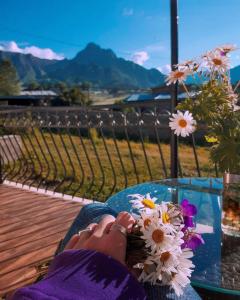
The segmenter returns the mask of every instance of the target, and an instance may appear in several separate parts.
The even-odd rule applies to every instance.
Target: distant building
[[[168,102],[171,98],[171,94],[167,93],[136,93],[138,94],[133,94],[128,97],[123,101],[126,103],[143,101],[153,101],[164,100],[168,100]],[[187,98],[189,94],[185,93],[181,93],[177,95],[179,100],[183,100]],[[191,92],[190,93],[190,97],[194,97],[196,94],[197,93]]]
[[[139,103],[143,109],[141,109],[145,111],[144,106],[146,109],[147,105],[149,107],[150,102],[156,102],[157,106],[158,106],[158,110],[170,110],[171,108],[171,94],[166,92],[162,92],[164,93],[136,93],[131,95],[126,98],[123,102],[127,104],[133,103],[135,104]],[[189,95],[188,94],[184,92],[185,93],[179,93],[178,96],[178,100],[181,101],[185,100]],[[195,92],[190,92],[190,97],[195,98],[193,97],[197,94]]]
[[[27,91],[21,91],[20,95],[12,96],[0,96],[0,104],[6,105],[23,106],[59,106],[66,105],[66,102],[65,102],[61,99],[57,93],[51,90],[41,90]]]

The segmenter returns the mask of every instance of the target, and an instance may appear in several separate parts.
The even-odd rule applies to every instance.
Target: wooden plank
[[[21,200],[24,199],[24,204],[31,203],[31,202],[33,203],[37,200],[41,201],[46,201],[46,197],[42,197],[35,194],[30,195],[28,194],[22,194],[20,195],[15,197],[14,195],[11,195],[11,198],[4,200],[6,199],[1,199],[0,202],[0,210],[1,210],[12,207],[22,202]],[[53,200],[57,201],[60,199],[56,198],[51,198],[49,197],[48,201],[53,201]],[[8,197],[10,197],[9,195]]]
[[[36,268],[33,266],[27,266],[29,267],[24,267],[20,269],[8,273],[0,277],[0,296],[2,296],[8,293],[28,284],[34,283],[39,275],[37,272]],[[50,260],[53,258],[51,257],[48,259]]]
[[[17,288],[33,282],[38,277],[36,266],[42,262],[47,261],[52,258],[61,238],[63,238],[66,232],[81,208],[81,204],[68,200],[68,201],[58,198],[29,191],[25,191],[18,188],[0,185],[0,296]]]
[[[33,214],[36,212],[37,213],[42,206],[43,209],[41,210],[43,210],[53,207],[61,207],[67,204],[63,201],[60,201],[56,203],[48,203],[48,202],[45,204],[27,209],[27,210],[20,211],[15,213],[14,215],[18,217],[26,215]],[[11,215],[11,213],[8,213],[8,215]]]
[[[1,261],[4,261],[10,259],[29,253],[34,250],[34,251],[42,248],[43,245],[49,245],[53,243],[59,243],[60,240],[64,238],[66,231],[67,230],[62,230],[59,232],[55,232],[55,233],[34,241],[24,244],[21,245],[17,247],[6,250],[1,252]]]
[[[62,203],[66,204],[66,201],[64,200],[58,201],[60,200],[50,201],[46,201],[46,199],[42,200],[40,198],[40,200],[36,198],[37,199],[31,199],[34,200],[29,203],[25,203],[25,199],[24,197],[20,200],[24,200],[24,205],[21,205],[19,204],[23,202],[15,203],[13,206],[4,208],[5,209],[1,209],[1,214],[8,213],[8,214],[12,213],[16,215],[19,213],[23,212],[22,211],[36,207],[38,207],[42,206],[43,208],[49,206],[47,205],[52,204],[54,205],[60,203]],[[69,203],[71,203],[70,201]]]
[[[33,207],[37,205],[43,205],[47,203],[54,203],[54,201],[48,202],[50,201],[46,201],[46,199],[40,199],[36,196],[31,199],[28,199],[23,196],[21,199],[19,199],[13,203],[12,203],[9,205],[4,205],[0,210],[1,213],[13,213],[17,211],[19,211],[25,208],[28,208]],[[21,206],[23,199],[24,201],[24,207],[22,204]],[[56,198],[55,203],[58,203],[58,201]]]
[[[33,234],[35,235],[25,235],[18,237],[17,237],[13,240],[3,241],[5,242],[0,243],[0,252],[5,250],[13,248],[26,243],[30,242],[34,240],[40,239],[50,234],[54,234],[54,233],[65,229],[67,230],[72,222],[72,220],[70,221],[65,222],[63,219],[61,224],[57,224],[48,229],[48,230],[44,232],[41,230],[38,231]]]
[[[9,217],[3,220],[1,218],[1,213],[0,216],[0,232],[4,231],[4,228],[8,226],[12,226],[17,225],[20,227],[18,228],[25,227],[26,222],[28,225],[30,222],[34,222],[34,220],[39,219],[48,219],[48,215],[49,216],[51,220],[52,216],[61,214],[63,210],[65,211],[72,210],[76,211],[76,215],[79,212],[82,206],[74,205],[66,205],[64,208],[64,206],[60,208],[58,207],[53,207],[45,212],[45,211],[34,214],[24,216],[24,218],[11,216],[9,220]]]
[[[61,224],[61,223],[63,220],[62,216],[60,214],[59,217],[55,219],[45,222],[40,222],[39,224],[28,226],[30,227],[23,228],[10,232],[7,233],[9,234],[3,233],[5,234],[0,235],[0,243],[14,239],[17,237],[25,236],[31,234],[29,235],[34,236],[34,234],[40,230],[45,231],[43,230],[48,230],[52,226],[56,224]],[[64,221],[70,221],[73,219],[73,215],[71,213],[70,216],[65,216]]]
[[[48,199],[55,200],[60,200],[60,198],[52,197],[45,195],[27,192],[23,192],[23,193],[15,195],[14,193],[8,195],[8,199],[5,199],[1,198],[1,202],[0,203],[3,203],[7,205],[10,204],[15,203],[19,200],[23,198],[26,199],[33,199],[35,198],[41,200],[41,199],[44,200]]]
[[[35,267],[31,266],[33,267],[24,267],[20,269],[8,273],[0,277],[0,296],[2,296],[8,292],[9,292],[17,288],[24,286],[26,281],[29,283],[33,282],[36,277],[37,272]]]
[[[33,213],[35,214],[28,214],[17,216],[18,217],[14,216],[5,214],[6,215],[1,216],[1,212],[0,215],[1,224],[10,224],[14,222],[16,220],[27,220],[33,217],[33,216],[36,217],[44,215],[49,213],[58,211],[60,212],[62,211],[61,208],[66,208],[66,205],[65,207],[63,206],[60,207],[56,205],[55,207],[54,205],[46,209],[35,212]],[[76,203],[75,202],[73,206],[77,207]],[[67,205],[70,204],[69,202]],[[10,220],[12,219],[13,221]],[[80,210],[80,207],[79,208]]]
[[[0,226],[0,234],[6,233],[14,230],[22,228],[31,226],[33,224],[37,224],[41,222],[44,222],[48,220],[57,218],[59,216],[60,212],[58,211],[56,212],[51,213],[44,215],[38,216],[37,218],[34,216],[31,217],[26,220],[19,220],[16,222],[2,226]],[[78,208],[80,207],[66,207],[61,214],[61,215],[64,219],[65,214],[69,214],[71,212],[76,216],[80,209]]]
[[[8,260],[0,263],[0,277],[4,274],[20,268],[23,266],[27,266],[35,264],[35,265],[40,261],[46,260],[54,254],[57,248],[58,244],[59,243],[55,243],[51,245],[49,245],[46,247],[43,246],[42,248],[23,255],[19,257]]]
[[[3,184],[1,184],[0,191],[0,196],[2,193],[6,193],[10,191],[14,192],[17,191],[15,192],[20,192],[23,190],[15,187],[7,186]]]

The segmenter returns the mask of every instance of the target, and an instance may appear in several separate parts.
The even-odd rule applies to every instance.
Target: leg
[[[55,254],[56,255],[63,251],[67,243],[71,238],[74,234],[78,233],[81,230],[85,228],[91,223],[97,223],[99,222],[103,215],[109,214],[114,216],[115,218],[117,215],[117,213],[106,205],[107,204],[99,203],[94,203],[87,205],[83,206],[71,226],[66,235],[59,246]]]
[[[175,294],[174,290],[170,289],[170,287],[168,286],[154,286],[146,283],[144,286],[145,289],[149,300],[156,300],[154,299],[163,300],[201,300],[201,298],[193,288],[189,285],[185,287],[183,295],[179,297]]]

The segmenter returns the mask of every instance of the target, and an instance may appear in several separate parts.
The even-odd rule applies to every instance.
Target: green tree
[[[4,60],[0,61],[0,95],[7,96],[17,95],[20,93],[21,87],[20,82],[18,78],[17,72],[15,68],[9,60]]]
[[[40,88],[40,86],[38,82],[34,81],[30,82],[27,86],[27,90],[32,91],[39,90]]]
[[[69,87],[61,85],[60,89],[59,87],[59,92],[60,96],[64,101],[68,102],[73,105],[90,105],[91,103],[91,101],[82,90],[79,86],[75,86]]]
[[[87,91],[87,101],[90,103],[91,102],[90,97],[90,90],[92,86],[92,83],[87,81],[83,81],[85,82],[82,82],[81,86],[80,86],[83,91]]]

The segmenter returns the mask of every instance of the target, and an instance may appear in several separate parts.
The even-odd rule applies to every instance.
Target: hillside
[[[84,81],[89,81],[95,86],[103,88],[110,88],[114,87],[123,88],[148,88],[164,84],[164,75],[156,69],[152,69],[148,70],[141,66],[125,59],[117,57],[115,53],[110,49],[103,49],[99,46],[93,43],[90,43],[72,59],[56,60],[52,60],[40,59],[31,55],[26,55],[18,53],[6,52],[0,51],[0,59],[10,59],[16,68],[21,80],[26,83],[34,80],[39,81],[64,81],[70,83],[78,83]]]

